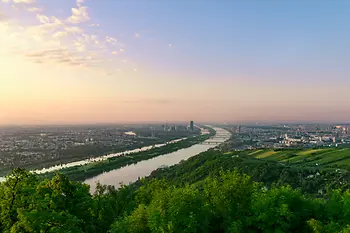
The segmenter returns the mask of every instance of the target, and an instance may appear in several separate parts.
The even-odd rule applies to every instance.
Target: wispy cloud
[[[37,14],[36,17],[39,21],[40,23],[45,24],[50,23],[50,21],[49,17],[48,17],[45,15]]]
[[[17,3],[32,4],[36,2],[36,0],[1,0],[6,3],[11,2],[16,3],[17,5]]]
[[[106,42],[113,45],[117,45],[118,44],[118,40],[112,37],[108,36],[106,36]]]
[[[69,34],[68,33],[67,31],[57,31],[57,32],[53,34],[54,39],[55,38],[60,38],[65,37]]]
[[[72,66],[81,66],[88,63],[90,65],[96,64],[100,62],[100,61],[96,55],[97,54],[90,53],[86,56],[82,56],[79,52],[72,52],[67,49],[53,49],[49,50],[38,51],[27,53],[24,55],[29,59],[37,63],[38,61],[45,62],[52,62],[66,64]]]
[[[16,24],[11,24],[11,27],[6,27],[6,30],[0,30],[0,39],[7,40],[9,47],[16,53],[35,63],[54,63],[72,66],[98,67],[114,61],[122,62],[123,58],[115,55],[119,55],[125,52],[123,43],[113,36],[109,35],[96,34],[91,27],[98,27],[99,24],[94,23],[90,16],[88,7],[84,5],[84,0],[76,0],[76,6],[72,8],[70,16],[63,18],[56,15],[51,15],[45,11],[45,8],[37,5],[35,0],[0,0],[0,4],[18,4],[20,6],[18,9],[29,12],[36,21],[36,23],[29,24],[27,20],[16,20]],[[0,11],[0,21],[6,18]],[[105,67],[99,67],[105,70]]]
[[[13,0],[14,3],[20,3],[31,4],[36,2],[36,0]]]
[[[71,23],[76,24],[82,23],[88,21],[90,19],[87,8],[88,7],[82,6],[82,2],[79,2],[79,0],[77,1],[78,7],[79,8],[72,8],[72,14],[68,19],[67,21]]]
[[[87,26],[92,27],[99,27],[101,25],[97,24],[90,24]]]
[[[31,7],[27,9],[29,12],[40,12],[43,10],[41,8],[35,7]]]
[[[77,5],[80,7],[85,1],[86,0],[77,0]]]

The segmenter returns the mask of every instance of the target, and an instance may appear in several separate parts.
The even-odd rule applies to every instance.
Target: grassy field
[[[271,156],[277,153],[278,152],[272,151],[267,151],[261,154],[260,152],[259,155],[256,156],[256,158],[261,158],[261,159],[270,157]]]
[[[258,154],[259,153],[263,151],[264,150],[256,150],[248,154],[251,155]]]
[[[350,148],[327,148],[323,149],[291,149],[273,150],[267,149],[252,151],[245,151],[240,153],[247,155],[260,159],[278,161],[290,165],[295,165],[301,167],[317,167],[320,169],[325,169],[329,170],[330,168],[335,169],[343,169],[350,170]]]

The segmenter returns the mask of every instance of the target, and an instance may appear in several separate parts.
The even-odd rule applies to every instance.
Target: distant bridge
[[[217,139],[229,139],[229,136],[225,135],[215,135],[214,138]]]
[[[212,141],[205,141],[199,144],[204,145],[218,145],[223,143],[224,142]]]

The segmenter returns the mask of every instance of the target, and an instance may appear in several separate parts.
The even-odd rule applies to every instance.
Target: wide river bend
[[[141,161],[135,164],[130,165],[101,174],[87,180],[84,182],[90,185],[90,191],[94,192],[97,182],[106,185],[112,185],[118,188],[121,183],[128,184],[135,181],[140,178],[150,175],[152,171],[164,166],[171,166],[176,164],[183,160],[187,160],[187,159],[200,153],[206,151],[211,148],[215,147],[229,139],[231,135],[229,132],[221,128],[213,127],[216,132],[216,135],[202,143],[170,153],[158,156],[154,158],[147,160]]]

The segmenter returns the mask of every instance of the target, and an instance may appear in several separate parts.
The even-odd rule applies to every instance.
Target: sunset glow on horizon
[[[263,1],[157,1],[37,0],[0,0],[0,125],[13,124],[50,124],[107,123],[157,121],[216,121],[225,122],[248,121],[350,121],[350,77],[350,45],[350,2],[342,1],[323,2],[307,1]]]

